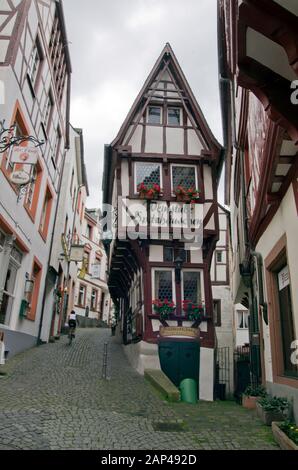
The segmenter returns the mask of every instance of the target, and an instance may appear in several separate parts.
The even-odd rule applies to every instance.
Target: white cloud
[[[123,121],[166,42],[170,42],[183,70],[212,130],[217,138],[221,140],[221,130],[218,85],[217,56],[217,33],[216,0],[111,0],[107,2],[95,0],[64,0],[66,23],[73,67],[72,86],[71,121],[74,126],[84,128],[85,155],[90,191],[90,206],[98,205],[100,198],[103,154],[104,144],[109,143],[115,138]]]

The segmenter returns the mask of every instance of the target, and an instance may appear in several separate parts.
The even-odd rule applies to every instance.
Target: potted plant
[[[159,185],[155,183],[146,184],[143,182],[138,185],[137,190],[141,199],[145,199],[149,200],[156,199],[162,194],[161,189]]]
[[[258,400],[256,405],[257,413],[260,418],[266,425],[270,426],[273,421],[284,421],[284,419],[288,417],[290,409],[290,403],[287,398],[266,396]]]
[[[181,185],[180,185],[175,189],[174,193],[176,197],[177,201],[183,202],[187,202],[196,203],[199,199],[199,191],[193,188],[186,188]]]
[[[249,385],[245,390],[242,396],[242,406],[248,409],[255,409],[256,407],[256,403],[261,397],[265,397],[267,394],[265,389],[261,386],[257,386]]]
[[[283,450],[298,450],[298,426],[290,421],[286,421],[282,422],[272,422],[272,432],[276,441]]]
[[[198,320],[202,321],[202,319],[204,316],[205,312],[205,308],[202,304],[198,303],[193,303],[192,301],[188,300],[184,300],[183,303],[183,310],[188,320],[192,321],[196,321]]]
[[[174,313],[175,309],[175,305],[174,302],[170,301],[167,299],[161,300],[157,299],[152,302],[154,309],[155,312],[159,315],[161,320],[167,320],[170,316],[170,315]]]

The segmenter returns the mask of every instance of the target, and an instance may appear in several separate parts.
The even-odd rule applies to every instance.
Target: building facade
[[[47,277],[53,229],[56,215],[57,197],[60,187],[65,151],[69,144],[68,124],[71,66],[69,56],[62,5],[60,1],[28,1],[1,2],[0,23],[0,74],[1,90],[0,105],[1,137],[7,136],[9,142],[17,139],[28,152],[34,152],[35,158],[34,164],[14,163],[14,147],[1,149],[0,176],[1,195],[0,200],[0,327],[4,332],[6,348],[13,354],[36,343],[37,338],[47,340],[48,331],[41,331],[42,297]],[[12,181],[12,174],[17,170],[27,174],[28,183],[20,192],[20,187]],[[44,142],[36,151],[33,138]],[[21,139],[29,135],[30,139]]]
[[[199,395],[201,399],[213,400],[215,331],[213,321],[213,307],[210,268],[212,256],[219,234],[217,196],[217,185],[221,167],[221,147],[212,134],[169,44],[167,43],[132,107],[115,140],[105,148],[105,163],[103,183],[103,202],[117,209],[114,218],[115,233],[109,248],[109,288],[116,308],[125,351],[133,364],[142,374],[145,368],[162,368],[177,385],[188,372],[199,384]],[[191,229],[197,230],[193,236]]]
[[[228,0],[219,0],[220,81],[226,154],[226,203],[231,205],[232,248],[233,252],[232,286],[234,302],[239,302],[249,308],[249,326],[252,381],[262,382],[273,395],[286,396],[293,401],[296,420],[298,416],[298,375],[297,352],[298,324],[298,273],[296,259],[298,228],[297,206],[298,148],[298,105],[295,92],[298,69],[298,58],[297,49],[298,3],[284,0],[235,2]]]
[[[75,295],[75,308],[76,312],[79,316],[102,321],[110,325],[111,318],[111,300],[107,285],[107,256],[101,241],[100,211],[97,209],[86,209],[83,222],[83,228],[81,238],[81,243],[84,244],[84,261],[80,263],[77,277]]]
[[[63,184],[61,186],[58,197],[58,205],[53,237],[48,274],[43,304],[43,323],[42,327],[47,334],[47,339],[59,336],[70,312],[74,306],[79,259],[73,257],[73,250],[80,250],[82,257],[84,248],[82,237],[87,197],[89,193],[84,158],[84,150],[83,133],[81,129],[75,129],[70,124],[69,135],[69,148],[66,152],[62,173]]]

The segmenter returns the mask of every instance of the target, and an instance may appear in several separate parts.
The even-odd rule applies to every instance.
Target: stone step
[[[157,369],[145,369],[144,373],[144,377],[171,402],[180,402],[180,392],[178,389],[162,371]]]

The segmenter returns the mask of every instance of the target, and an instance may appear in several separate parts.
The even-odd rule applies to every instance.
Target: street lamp
[[[184,259],[183,261],[183,258],[179,254],[175,260],[175,275],[176,281],[179,285],[181,281],[181,271]]]

